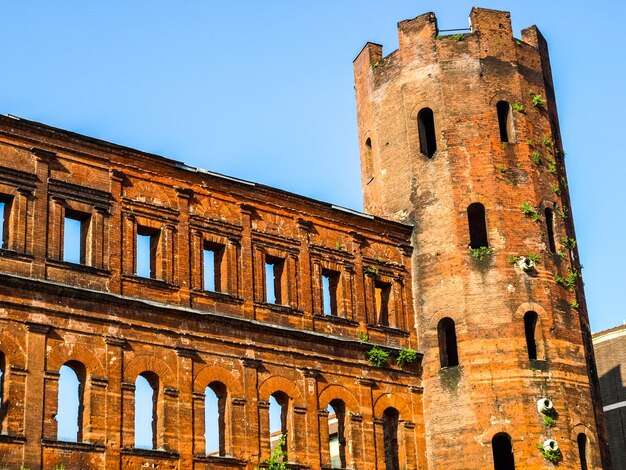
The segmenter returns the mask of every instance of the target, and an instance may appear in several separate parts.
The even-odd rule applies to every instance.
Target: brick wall
[[[254,468],[269,455],[269,398],[278,391],[287,397],[288,458],[293,465],[313,468],[330,467],[327,405],[334,399],[345,403],[346,465],[379,469],[384,461],[383,413],[390,407],[399,410],[398,451],[403,467],[416,468],[424,462],[421,373],[419,361],[400,368],[391,359],[385,367],[372,367],[365,354],[375,343],[395,355],[403,348],[417,348],[412,308],[410,226],[352,212],[281,191],[196,170],[173,161],[22,120],[0,116],[0,193],[9,206],[6,243],[0,251],[0,348],[4,361],[0,446],[0,466],[49,469],[60,463],[67,468]],[[59,441],[56,420],[60,367],[69,363],[85,369],[80,442]],[[155,378],[157,420],[154,450],[136,449],[134,439],[135,380],[142,374]],[[223,456],[205,455],[204,398],[206,386],[218,383],[226,393]],[[84,251],[81,264],[64,262],[64,218],[68,215],[81,220]],[[208,247],[218,253],[219,293],[203,289],[203,250]],[[137,233],[153,236],[151,277],[137,276]],[[281,263],[280,298],[277,303],[267,297],[265,263],[270,259]],[[323,309],[322,274],[334,272],[335,305],[330,315]],[[381,282],[388,286],[387,316],[381,317],[375,288]]]
[[[520,40],[513,36],[508,12],[474,8],[470,15],[471,31],[447,35],[438,31],[436,17],[431,13],[398,23],[399,50],[384,55],[380,45],[368,43],[354,62],[364,201],[368,213],[414,224],[413,288],[420,348],[424,349],[424,411],[428,462],[431,468],[493,468],[492,438],[504,432],[510,439],[516,463],[538,469],[547,464],[535,447],[549,437],[558,441],[566,468],[579,468],[578,433],[587,434],[589,468],[609,467],[602,415],[599,407],[589,328],[582,283],[572,272],[579,270],[578,254],[571,239],[575,238],[547,46],[536,26],[523,30]],[[491,251],[482,262],[471,257],[468,206],[478,203],[485,209],[487,248]],[[441,367],[438,326],[445,317],[455,321],[459,366]],[[424,154],[420,130],[420,111],[429,109],[433,112],[436,149],[433,155]],[[535,405],[540,397],[551,397],[559,413],[554,428],[545,427]],[[542,356],[530,359],[523,317],[533,311],[539,316],[533,339]],[[503,142],[497,110],[498,102],[508,102],[508,138]],[[529,255],[540,258],[534,270],[523,270],[516,261]],[[546,210],[553,215],[554,250],[550,246]]]

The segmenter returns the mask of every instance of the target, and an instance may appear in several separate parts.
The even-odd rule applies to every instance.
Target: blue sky
[[[387,54],[397,47],[396,22],[433,10],[438,16],[440,29],[467,27],[472,1],[357,0],[309,2],[267,0],[229,1],[188,0],[184,2],[145,0],[96,2],[92,1],[26,1],[0,2],[0,60],[0,114],[12,114],[180,160],[190,164],[357,209],[362,207],[352,69],[352,61],[367,40],[383,44]],[[626,107],[622,85],[625,66],[623,36],[626,2],[615,0],[596,2],[503,1],[481,1],[481,7],[511,10],[515,34],[528,25],[537,24],[549,42],[572,200],[592,328],[595,332],[622,323],[626,316],[622,297],[622,252],[626,222],[624,159],[620,136],[626,132],[622,112]]]

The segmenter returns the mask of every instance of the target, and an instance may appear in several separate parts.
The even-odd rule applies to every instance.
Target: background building
[[[622,370],[626,362],[626,324],[593,335],[593,339],[601,393],[612,460],[613,468],[626,468],[626,434],[625,430],[626,416],[626,375]]]

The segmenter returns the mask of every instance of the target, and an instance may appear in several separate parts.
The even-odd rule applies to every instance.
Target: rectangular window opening
[[[159,240],[159,231],[157,230],[144,227],[137,227],[136,254],[136,274],[141,277],[148,278],[156,278],[157,276],[156,270],[157,262],[157,252]]]
[[[207,291],[220,292],[224,292],[224,289],[222,272],[224,253],[224,247],[225,246],[208,242],[204,244],[203,257],[203,289]]]
[[[67,210],[65,212],[63,232],[63,261],[76,264],[86,264],[87,259],[86,252],[89,224],[89,215],[73,211]]]
[[[282,279],[284,268],[284,259],[267,256],[265,264],[266,290],[266,302],[274,304],[281,305],[284,303],[282,288]]]
[[[322,270],[322,298],[323,314],[327,316],[338,316],[338,296],[340,277],[340,273],[335,271],[327,270]]]
[[[11,204],[11,200],[8,198],[0,198],[0,225],[1,229],[0,234],[0,248],[4,249],[8,248],[9,234],[9,227]]]
[[[391,292],[391,284],[377,281],[375,284],[375,304],[377,325],[390,326],[389,319],[389,308]]]

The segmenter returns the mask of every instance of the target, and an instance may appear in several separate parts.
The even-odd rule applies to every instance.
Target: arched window
[[[285,392],[277,391],[270,396],[270,410],[270,443],[272,448],[280,442],[281,437],[286,436],[288,432],[289,401],[289,397]],[[286,440],[284,443],[283,451],[286,456],[288,447]]]
[[[61,366],[59,373],[58,394],[58,403],[56,419],[57,421],[57,439],[62,441],[73,442],[82,442],[83,420],[84,386],[86,374],[84,366],[80,363],[76,361],[71,361]]]
[[[436,140],[433,111],[429,108],[423,108],[418,114],[417,118],[418,122],[419,139],[420,145],[420,150],[422,154],[430,158],[434,155],[437,149]]]
[[[524,316],[524,325],[527,348],[529,360],[543,360],[544,358],[542,335],[538,316],[536,312],[532,311],[527,311]]]
[[[346,450],[345,427],[345,405],[342,400],[334,399],[328,406],[329,415],[328,419],[329,433],[329,445],[332,468],[346,468]]]
[[[374,178],[373,164],[372,155],[372,143],[370,138],[367,138],[366,143],[365,141],[364,156],[365,162],[364,162],[366,181],[368,185]]]
[[[134,425],[135,433],[135,448],[153,449],[157,449],[157,430],[158,422],[157,409],[159,389],[159,379],[157,375],[151,372],[143,372],[137,378],[135,382],[135,421]]]
[[[508,102],[504,101],[499,101],[496,106],[499,125],[500,134],[500,138],[501,142],[508,142],[512,141],[513,131],[512,127],[512,123],[511,108]]]
[[[487,231],[484,205],[480,203],[473,203],[468,206],[467,211],[470,239],[470,248],[474,249],[482,247],[488,247]]]
[[[440,320],[438,324],[438,338],[441,368],[458,366],[459,364],[458,358],[457,343],[454,321],[450,318],[447,317]]]
[[[205,394],[205,431],[206,455],[216,455],[223,456],[227,455],[226,440],[227,406],[227,391],[225,385],[219,382],[212,382],[206,387]]]
[[[587,450],[588,444],[587,446],[588,439],[584,433],[579,433],[577,437],[577,441],[579,454],[580,466],[581,470],[588,470],[587,455]]]
[[[554,221],[553,210],[550,208],[545,208],[545,215],[546,227],[549,245],[550,253],[556,253],[556,248],[554,234]]]
[[[492,448],[494,464],[494,470],[514,470],[515,468],[514,458],[511,439],[509,435],[505,433],[499,433],[494,436],[492,440]]]
[[[386,470],[399,470],[398,432],[399,420],[399,412],[394,408],[389,407],[383,412],[383,427],[384,443],[385,465]]]

